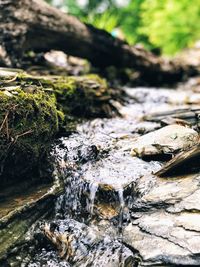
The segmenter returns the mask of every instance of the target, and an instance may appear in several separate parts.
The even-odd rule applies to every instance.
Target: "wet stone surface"
[[[55,244],[59,252],[60,257],[66,260],[74,266],[92,266],[93,262],[95,262],[96,266],[120,266],[121,263],[124,266],[128,266],[127,264],[132,262],[133,264],[134,259],[131,250],[123,245],[115,238],[115,234],[113,230],[109,229],[106,236],[105,233],[105,227],[99,226],[99,227],[92,225],[89,227],[83,223],[80,223],[71,219],[69,220],[58,220],[54,222],[49,225],[44,225],[44,232],[50,241]]]
[[[65,185],[65,192],[57,199],[55,213],[49,221],[41,222],[40,226],[36,226],[35,231],[39,228],[40,234],[43,238],[43,242],[37,240],[39,247],[27,265],[31,267],[48,266],[81,266],[108,267],[153,266],[200,266],[200,227],[199,223],[200,199],[200,177],[198,173],[161,178],[155,175],[165,163],[162,158],[144,160],[140,158],[131,156],[131,150],[142,135],[155,131],[162,127],[162,123],[142,120],[145,116],[158,111],[165,111],[190,107],[194,104],[187,100],[191,92],[187,91],[164,89],[163,90],[139,88],[126,90],[132,97],[131,102],[120,110],[123,118],[103,119],[97,119],[80,124],[77,128],[77,132],[59,140],[52,150],[52,154],[55,159],[56,172],[63,178]],[[182,126],[181,130],[188,131],[194,135],[194,145],[197,141],[198,133]],[[188,145],[187,139],[179,146],[178,151]],[[196,92],[195,105],[199,96]],[[176,149],[170,152],[174,154]]]
[[[166,126],[160,129],[147,134],[140,137],[135,142],[131,151],[131,155],[140,157],[144,158],[144,156],[149,157],[165,155],[171,155],[172,158],[176,152],[185,150],[197,144],[198,144],[199,137],[197,132],[187,127],[176,124]]]

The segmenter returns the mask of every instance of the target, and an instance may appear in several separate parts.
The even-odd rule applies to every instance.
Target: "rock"
[[[158,266],[156,265],[167,266],[175,265],[182,266],[199,266],[200,262],[199,252],[200,250],[200,229],[199,225],[200,215],[200,191],[199,186],[200,178],[199,174],[190,174],[192,175],[174,176],[173,179],[161,178],[154,176],[147,176],[138,181],[136,188],[138,196],[132,206],[133,216],[133,221],[126,226],[124,232],[124,243],[137,250],[142,260],[139,266]],[[146,186],[143,185],[146,180]]]
[[[20,69],[4,68],[0,68],[0,79],[6,82],[10,81],[15,79],[19,73],[23,72],[24,71]]]
[[[39,178],[40,162],[44,162],[49,151],[50,145],[56,134],[62,130],[65,132],[75,128],[77,119],[81,117],[110,117],[119,113],[111,103],[113,92],[108,86],[105,80],[101,79],[98,75],[87,75],[79,77],[45,76],[32,76],[20,70],[16,70],[4,68],[0,68],[0,173],[1,185],[6,184],[14,180],[23,179],[30,172]]]
[[[65,206],[64,211],[67,214],[74,210],[80,217],[79,212],[85,212],[101,214],[106,217],[110,217],[114,216],[115,211],[118,210],[123,200],[131,201],[134,196],[134,186],[137,180],[141,178],[145,174],[147,175],[160,169],[160,163],[152,162],[146,162],[138,158],[132,158],[130,155],[130,147],[128,150],[124,149],[125,145],[130,144],[130,139],[117,139],[113,145],[113,139],[109,139],[109,142],[104,143],[104,147],[99,147],[98,154],[95,146],[90,142],[88,143],[87,136],[82,135],[79,133],[74,133],[68,139],[64,138],[54,149],[57,156],[59,169],[63,176],[66,182],[66,193],[64,197]],[[110,205],[109,210],[110,214],[101,209],[106,203]],[[105,140],[105,136],[100,136],[98,130],[97,140],[100,141],[100,137]],[[112,153],[109,152],[112,148]],[[81,211],[77,212],[80,208]]]
[[[130,250],[113,238],[111,232],[110,235],[106,235],[105,231],[102,231],[94,225],[90,227],[82,223],[80,223],[74,220],[70,219],[71,220],[58,220],[54,222],[49,224],[45,224],[44,228],[43,228],[45,236],[54,244],[59,252],[61,258],[68,261],[75,266],[79,266],[83,267],[92,266],[96,267],[100,266],[117,267],[121,264],[126,267],[131,266],[134,262],[133,254]]]
[[[0,242],[2,245],[0,251],[0,262],[2,257],[7,257],[7,253],[16,252],[18,248],[24,241],[24,236],[35,221],[40,219],[52,211],[54,200],[61,192],[54,193],[54,187],[44,186],[45,182],[52,182],[52,167],[51,163],[48,159],[51,144],[56,136],[62,128],[64,131],[71,130],[71,121],[74,126],[78,117],[110,117],[117,113],[117,109],[113,107],[110,102],[112,93],[105,81],[96,75],[90,75],[81,77],[35,76],[30,75],[20,70],[4,69],[0,68],[0,182],[1,186],[0,195]],[[78,151],[80,162],[84,163],[98,156],[98,148],[94,145],[82,151]],[[14,184],[16,191],[9,188]],[[13,193],[7,197],[7,190]],[[4,262],[0,266],[8,266]],[[34,188],[37,182],[38,187]],[[17,185],[22,186],[17,189]]]
[[[0,175],[1,187],[5,186],[14,182],[24,179],[28,173],[32,172],[32,178],[39,179],[40,161],[44,164],[50,145],[55,135],[59,129],[59,114],[56,105],[56,100],[54,96],[45,92],[42,88],[38,87],[32,93],[28,92],[22,87],[18,87],[8,91],[9,93],[5,94],[6,88],[0,88]]]
[[[163,266],[173,265],[190,266],[192,265],[199,266],[200,262],[200,258],[199,254],[200,248],[200,228],[198,222],[200,219],[200,215],[192,213],[170,214],[162,210],[160,211],[153,212],[142,215],[139,219],[135,220],[133,224],[129,224],[125,229],[124,234],[124,242],[138,251],[143,260],[140,266],[156,266],[159,264]]]
[[[0,243],[2,244],[0,247],[0,266],[21,266],[20,254],[24,259],[27,252],[31,252],[30,244],[32,243],[32,239],[31,231],[29,232],[34,223],[38,220],[44,219],[52,213],[54,206],[55,200],[60,194],[64,192],[64,186],[61,179],[55,175],[54,178],[53,183],[34,186],[30,186],[30,182],[25,185],[20,183],[14,186],[12,191],[11,188],[4,190],[4,195],[1,191],[0,197],[1,201],[0,206]]]
[[[38,238],[38,250],[32,259],[31,267],[49,266],[87,266],[107,266],[111,267],[120,266],[167,266],[194,265],[199,266],[199,231],[200,191],[199,187],[200,181],[200,174],[187,174],[162,178],[155,175],[155,171],[159,170],[163,163],[152,161],[148,162],[136,157],[130,157],[131,145],[138,134],[154,129],[159,126],[148,122],[137,131],[136,124],[140,120],[144,105],[133,106],[133,117],[128,119],[114,118],[112,120],[100,119],[80,124],[76,132],[67,137],[61,138],[54,148],[56,170],[65,182],[65,193],[57,199],[55,214],[50,224],[47,220],[42,226],[42,232]],[[168,153],[172,154],[184,149],[197,142],[198,134],[191,129],[178,125],[173,125],[151,133],[154,143],[149,137],[146,146],[158,150],[152,151],[158,155]],[[145,107],[145,112],[149,113],[149,106],[158,107],[159,100],[154,103],[155,92],[153,92],[151,105]],[[138,138],[138,142],[148,134]],[[144,143],[140,142],[142,148]],[[187,132],[185,141],[185,132]]]
[[[140,179],[135,186],[135,190],[138,196],[134,203],[132,203],[132,209],[137,212],[142,211],[146,211],[150,209],[154,209],[167,208],[172,206],[191,195],[199,189],[198,185],[200,181],[200,176],[197,174],[189,174],[191,175],[186,175],[174,176],[172,180],[172,178],[161,178],[151,175],[145,176]]]
[[[57,252],[55,251],[50,251],[50,253],[48,249],[43,248],[41,252],[37,254],[34,258],[34,262],[32,261],[24,266],[33,267],[67,267],[71,267],[71,263],[70,265],[67,261],[61,260]]]
[[[46,92],[50,91],[55,95],[59,108],[66,114],[66,119],[70,119],[70,116],[77,118],[84,117],[88,118],[103,117],[111,117],[119,113],[116,107],[113,105],[111,100],[123,101],[123,98],[121,94],[123,91],[119,90],[115,90],[115,92],[110,88],[105,80],[94,74],[85,75],[81,76],[53,76],[48,75],[44,76],[33,76],[26,73],[22,73],[17,76],[18,81],[38,86],[38,84],[42,86]]]
[[[192,129],[179,125],[170,125],[162,128],[153,132],[151,132],[138,138],[135,142],[131,151],[131,156],[146,157],[152,157],[156,155],[172,155],[182,150],[185,150],[194,145],[198,143],[199,136],[197,132]]]

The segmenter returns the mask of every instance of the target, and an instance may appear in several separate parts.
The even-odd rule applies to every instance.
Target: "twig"
[[[4,119],[0,127],[0,130],[1,132],[4,126],[4,124],[5,124],[9,114],[9,110],[5,115]]]
[[[17,78],[18,77],[18,73],[17,75],[12,78],[13,79],[3,81],[3,84],[6,84],[14,82]]]
[[[9,129],[8,124],[8,120],[7,118],[5,122],[6,126],[6,135],[8,141],[9,138]]]
[[[20,137],[24,136],[33,132],[33,130],[29,130],[25,132],[18,135],[16,135],[14,142],[15,143],[19,137]]]

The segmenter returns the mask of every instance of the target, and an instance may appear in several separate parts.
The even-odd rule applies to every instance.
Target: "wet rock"
[[[132,215],[133,221],[126,226],[124,230],[124,242],[137,250],[142,259],[140,266],[157,266],[155,265],[168,266],[174,265],[183,266],[199,266],[200,262],[199,252],[200,236],[199,219],[200,201],[199,186],[200,178],[199,174],[189,174],[191,175],[177,176],[170,178],[161,178],[154,176],[145,176],[139,180],[135,189],[138,195],[132,206]]]
[[[111,204],[111,206],[120,206],[123,198],[129,202],[134,196],[134,186],[137,180],[141,178],[144,175],[160,169],[160,163],[152,162],[146,162],[138,158],[132,158],[130,155],[130,148],[126,149],[125,144],[130,146],[130,141],[129,137],[125,139],[118,139],[114,143],[112,138],[98,146],[99,147],[98,154],[96,153],[97,149],[96,146],[87,144],[87,136],[75,134],[66,139],[61,140],[65,145],[55,147],[55,154],[56,152],[60,172],[64,178],[66,185],[66,193],[59,206],[60,212],[63,213],[63,210],[66,215],[73,211],[73,213],[77,214],[77,220],[80,213],[85,212],[93,213],[94,207],[102,207],[102,205]],[[101,136],[105,141],[105,137],[99,135],[99,131],[97,131],[98,142]],[[105,217],[110,217],[110,215],[106,215],[104,211]],[[112,153],[109,152],[112,148]],[[66,151],[65,147],[69,149]]]
[[[83,149],[78,150],[78,156],[79,160],[81,163],[85,163],[89,161],[94,160],[97,158],[99,151],[97,147],[98,146],[92,145],[91,146],[83,147],[81,148]]]
[[[200,248],[200,228],[198,222],[200,218],[199,214],[190,213],[170,214],[162,210],[142,215],[131,224],[126,227],[124,233],[124,242],[138,251],[143,260],[140,266],[154,266],[160,264],[163,266],[173,265],[190,266],[192,265],[199,266],[200,262],[200,258],[199,254]]]
[[[144,176],[139,180],[135,186],[135,190],[137,193],[137,198],[132,205],[133,210],[137,212],[141,210],[146,211],[149,209],[153,209],[167,208],[172,206],[180,202],[184,199],[191,195],[199,189],[200,178],[198,174],[192,174],[190,175],[186,175],[174,176],[172,180],[172,178],[160,178],[153,175]]]
[[[197,107],[186,107],[188,108],[183,107],[185,108],[180,108],[176,109],[168,110],[160,112],[149,114],[143,117],[144,121],[160,122],[168,125],[173,123],[170,122],[174,121],[177,121],[177,124],[186,123],[184,124],[194,125],[198,124],[198,120],[200,112],[200,109]]]
[[[189,174],[162,178],[155,175],[156,171],[160,169],[163,163],[156,161],[147,161],[130,155],[131,147],[136,137],[138,141],[146,136],[138,137],[139,134],[148,132],[160,127],[160,123],[141,122],[141,118],[151,111],[173,109],[177,108],[171,104],[170,96],[172,91],[175,101],[183,101],[177,97],[182,93],[170,90],[133,89],[133,95],[139,96],[139,101],[128,107],[129,116],[124,109],[124,118],[98,119],[81,124],[77,128],[77,132],[66,138],[61,138],[61,144],[55,148],[57,172],[62,176],[65,183],[65,194],[61,195],[57,200],[54,219],[43,227],[42,237],[48,237],[49,243],[42,251],[38,250],[32,261],[31,267],[47,266],[52,263],[56,266],[106,266],[113,267],[122,265],[127,266],[167,266],[194,265],[199,266],[199,208],[200,199],[199,188],[200,180],[198,174]],[[196,142],[198,135],[194,130],[174,124],[167,133],[165,129],[149,133],[157,137],[147,142],[147,146],[157,150],[153,153],[168,153],[173,154]],[[187,140],[183,139],[186,131]]]
[[[61,260],[57,252],[55,251],[50,250],[50,251],[44,248],[43,248],[41,252],[37,254],[31,262],[27,262],[29,263],[24,266],[33,267],[71,267],[71,265],[65,260]]]
[[[110,220],[118,216],[119,212],[119,206],[116,205],[116,203],[99,203],[96,205],[94,205],[93,210],[94,208],[94,213],[96,214],[98,218],[109,220]]]
[[[189,90],[183,90],[183,86],[180,86],[180,88],[173,90],[174,89],[163,88],[165,89],[157,88],[151,88],[149,91],[149,88],[140,87],[135,90],[129,89],[128,87],[127,91],[129,95],[133,97],[137,102],[142,103],[147,103],[148,106],[151,102],[155,103],[159,103],[159,105],[165,103],[170,104],[170,106],[168,106],[168,110],[174,107],[172,105],[176,105],[180,107],[180,105],[184,106],[185,105],[198,105],[200,100],[200,95],[199,91],[192,91],[190,86]],[[157,110],[160,112],[160,106]]]
[[[97,244],[101,240],[101,236],[97,229],[88,228],[86,225],[77,222],[73,220],[69,221],[70,220],[63,221],[61,220],[56,222],[52,222],[49,224],[45,224],[44,228],[44,232],[45,236],[54,243],[57,247],[61,258],[65,258],[67,260],[76,262],[84,258],[88,253],[88,245],[93,246]]]
[[[180,125],[174,124],[176,125],[171,125],[167,126],[155,131],[142,136],[137,139],[134,144],[131,153],[132,156],[145,157],[152,157],[156,155],[172,155],[182,150],[188,149],[190,147],[198,143],[198,133],[192,129]]]
[[[28,183],[28,188],[21,184],[20,183],[18,187],[16,184],[13,192],[8,190],[4,192],[4,195],[0,195],[1,199],[0,208],[0,243],[2,244],[0,247],[0,266],[21,266],[20,263],[25,254],[31,251],[31,249],[29,246],[29,241],[31,244],[32,236],[29,231],[33,225],[36,221],[46,217],[51,214],[54,207],[55,200],[64,190],[62,181],[55,175],[53,184],[46,184],[35,186],[30,187]],[[14,261],[14,263],[18,262],[19,260],[19,265],[12,265]],[[20,255],[23,255],[20,261]],[[6,192],[10,194],[6,196]]]
[[[72,220],[59,220],[54,222],[54,226],[52,229],[52,223],[48,224],[45,224],[44,228],[43,228],[45,236],[55,245],[59,252],[60,257],[64,259],[75,266],[94,266],[101,266],[118,267],[120,263],[123,266],[132,266],[130,264],[134,262],[133,256],[131,251],[112,237],[104,235],[105,233],[100,231],[97,227],[93,226],[89,227],[82,223]]]

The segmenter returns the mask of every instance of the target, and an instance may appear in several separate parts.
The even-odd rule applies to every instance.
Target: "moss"
[[[24,82],[33,85],[41,86],[42,85],[45,90],[52,90],[55,94],[58,104],[59,108],[65,112],[66,118],[71,116],[80,117],[110,117],[112,112],[112,107],[109,101],[111,98],[111,91],[108,86],[105,80],[94,74],[87,75],[76,77],[78,76],[71,76],[67,77],[61,76],[43,76],[35,77],[28,75],[25,73],[18,73],[17,78],[21,84]]]
[[[81,118],[102,117],[108,117],[113,115],[113,108],[110,102],[111,98],[111,91],[108,87],[106,81],[102,79],[97,75],[89,75],[77,77],[47,76],[32,76],[24,72],[7,70],[0,74],[0,168],[0,175],[4,180],[8,180],[12,177],[27,175],[28,171],[33,175],[34,170],[40,170],[39,165],[45,157],[47,151],[53,138],[60,130],[64,132],[74,130],[77,119]]]
[[[45,93],[42,89],[27,87],[26,90],[16,88],[16,89],[9,91],[5,89],[0,91],[0,156],[1,170],[0,175],[3,177],[0,182],[7,184],[9,179],[16,178],[19,176],[23,176],[26,172],[34,169],[34,166],[37,166],[41,159],[43,159],[49,147],[50,142],[55,134],[57,133],[59,125],[59,118],[56,106],[55,96]]]
[[[62,77],[56,78],[52,81],[48,81],[48,85],[53,87],[59,107],[63,110],[66,115],[70,115],[78,117],[108,117],[111,115],[108,111],[108,106],[110,105],[109,101],[111,98],[110,92],[107,85],[105,80],[101,79],[98,75],[88,75],[87,76],[75,77]]]

